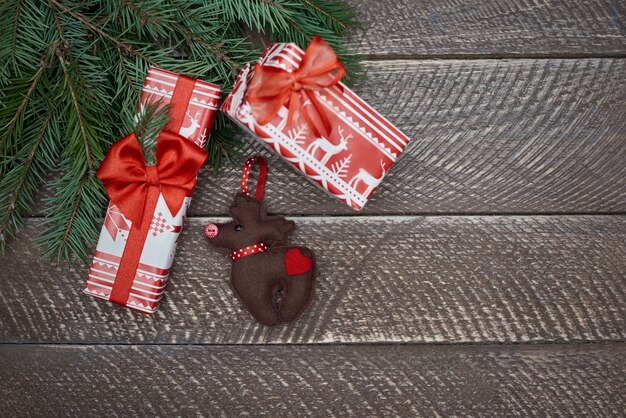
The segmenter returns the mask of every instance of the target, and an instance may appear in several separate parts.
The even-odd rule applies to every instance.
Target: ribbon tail
[[[305,118],[305,119],[316,135],[328,138],[331,132],[332,128],[326,109],[314,92],[305,92],[306,96],[311,103],[310,110],[308,110],[301,105],[301,112]]]
[[[292,125],[293,120],[298,108],[298,105],[301,103],[299,99],[299,93],[294,91],[292,91],[290,95],[289,102],[288,114],[285,127],[286,126],[288,127]]]
[[[158,187],[148,187],[144,204],[142,217],[138,223],[133,223],[128,236],[113,285],[111,293],[109,297],[109,301],[120,305],[126,306],[131,292],[136,273],[145,244],[152,220],[152,216],[158,202],[160,191]]]
[[[165,202],[171,215],[174,217],[178,214],[183,205],[185,197],[191,194],[187,192],[187,190],[178,187],[174,187],[162,186],[162,193],[164,197]]]

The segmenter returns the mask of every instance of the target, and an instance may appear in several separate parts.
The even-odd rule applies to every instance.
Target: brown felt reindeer
[[[315,257],[313,252],[305,247],[292,247],[286,245],[288,237],[295,229],[295,223],[280,216],[267,216],[263,203],[264,186],[267,174],[267,165],[262,157],[251,157],[246,161],[242,177],[242,193],[238,193],[230,210],[233,221],[221,224],[210,224],[205,227],[205,234],[212,245],[228,249],[233,263],[231,274],[232,287],[247,309],[258,322],[270,326],[295,320],[305,309],[312,297],[315,283]],[[251,167],[255,161],[259,163],[260,169],[255,198],[249,195],[247,184]]]

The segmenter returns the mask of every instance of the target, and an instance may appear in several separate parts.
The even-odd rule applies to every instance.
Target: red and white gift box
[[[170,104],[170,122],[166,128],[179,134],[204,150],[209,139],[222,90],[216,85],[155,68],[150,68],[143,87],[138,112],[142,111],[145,104],[161,100],[161,104]],[[176,246],[191,199],[186,196],[178,213],[171,213],[161,193],[154,211],[150,226],[129,293],[126,302],[111,301],[145,313],[153,313],[162,297],[174,257]],[[98,298],[110,300],[122,257],[126,248],[127,239],[133,226],[115,204],[109,203],[84,292]]]
[[[260,124],[253,115],[250,103],[247,99],[247,90],[254,75],[254,69],[248,65],[240,73],[232,91],[222,105],[221,110],[318,185],[356,210],[362,209],[410,140],[386,119],[342,83],[327,89],[312,92],[325,109],[329,121],[333,129],[328,137],[315,135],[303,118],[296,116],[288,123],[289,110],[284,104],[270,123]],[[278,43],[270,46],[257,62],[261,65],[280,68],[290,72],[299,69],[305,52],[293,43]]]

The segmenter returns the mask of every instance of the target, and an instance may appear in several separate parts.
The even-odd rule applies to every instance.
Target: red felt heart
[[[298,275],[308,272],[312,269],[312,259],[303,255],[298,248],[292,248],[287,251],[285,258],[285,268],[287,275],[291,276]]]

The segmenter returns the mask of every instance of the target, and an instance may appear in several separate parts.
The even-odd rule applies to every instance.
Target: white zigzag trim
[[[133,301],[129,301],[126,306],[131,306],[136,309],[139,310],[150,313],[153,313],[156,309],[147,304],[145,305],[141,303]],[[82,291],[91,296],[106,300],[110,300],[110,295],[93,290],[93,291],[86,288]],[[154,302],[158,303],[161,298]],[[131,293],[134,297],[138,297],[137,296]]]
[[[173,91],[169,91],[166,89],[161,89],[156,86],[152,86],[149,84],[145,84],[141,90],[149,93],[158,94],[162,96],[171,97],[173,93]]]
[[[82,291],[85,293],[92,296],[107,300],[109,300],[109,295],[105,293],[101,292],[99,292],[96,290],[90,290],[87,288],[86,288]]]
[[[126,306],[131,306],[136,309],[139,310],[150,313],[153,313],[156,309],[157,308],[153,308],[148,305],[144,305],[140,303],[133,301],[129,301]]]
[[[208,101],[208,102],[203,99],[201,100],[199,100],[195,98],[191,98],[190,102],[193,102],[194,104],[201,105],[205,105],[217,109],[217,106],[215,105],[215,101]]]
[[[172,86],[175,86],[175,83],[178,81],[179,77],[178,75],[170,74],[160,70],[151,70],[146,77],[147,80],[151,80],[160,83]],[[194,87],[194,91],[198,89],[203,89],[214,92],[220,93],[219,87],[215,86],[209,85],[197,79]],[[162,78],[165,78],[172,80],[174,84],[166,82]],[[155,75],[162,77],[160,78],[155,78]]]
[[[359,122],[352,119],[352,117],[347,115],[344,111],[333,105],[332,101],[322,94],[316,94],[321,98],[323,103],[329,108],[343,121],[356,130],[362,133],[365,138],[382,152],[390,159],[395,162],[397,158],[397,154],[378,141],[378,139],[365,129],[365,127],[360,126]]]
[[[373,124],[367,120],[362,116],[362,112],[357,111],[340,96],[336,94],[336,93],[329,89],[328,92],[334,99],[341,104],[343,108],[350,110],[362,123],[368,126],[385,140],[389,144],[385,144],[392,146],[398,150],[398,152],[403,152],[403,146],[398,144],[378,127]],[[374,138],[379,144],[390,152],[392,152],[390,148],[385,147],[384,143],[380,143],[378,138]],[[359,122],[353,122],[358,125],[359,125]],[[330,104],[332,101],[327,99]],[[366,128],[363,128],[364,133]],[[372,114],[370,117],[374,117]],[[394,150],[394,156],[396,153]],[[345,112],[341,111],[343,112],[345,116]]]
[[[357,114],[363,113],[374,119],[378,122],[378,126],[381,130],[386,131],[388,135],[401,144],[397,147],[401,153],[411,140],[406,135],[398,130],[398,132],[394,132],[386,125],[389,125],[397,129],[389,120],[380,114],[367,103],[361,100],[357,101],[360,97],[346,87],[345,89],[349,92],[341,96],[343,100],[349,102],[356,107],[359,111]],[[380,123],[381,120],[386,123]]]
[[[152,294],[157,296],[163,294],[165,286],[165,284],[162,286],[154,286],[134,281],[133,282],[132,288],[135,290]],[[98,276],[89,273],[88,277],[104,282],[114,284],[115,280],[111,280]],[[136,287],[139,286],[143,286],[154,289],[160,289],[160,292],[154,292]],[[92,283],[96,285],[105,287],[107,285],[102,285],[98,283]],[[90,282],[92,281],[87,281]]]
[[[151,279],[156,282],[157,281],[161,281],[166,282],[169,277],[169,272],[164,275],[160,275],[146,271],[141,269],[137,269],[136,271],[138,275]],[[114,268],[117,271],[119,268],[119,264],[113,263],[106,261],[104,261],[100,258],[94,257],[94,262],[96,262],[110,268]],[[111,273],[103,272],[104,273],[112,275]],[[93,262],[91,268],[93,269]]]
[[[94,257],[94,262],[96,262],[109,268],[113,268],[117,270],[119,265],[120,264],[118,264],[103,260],[103,259],[96,257]]]

